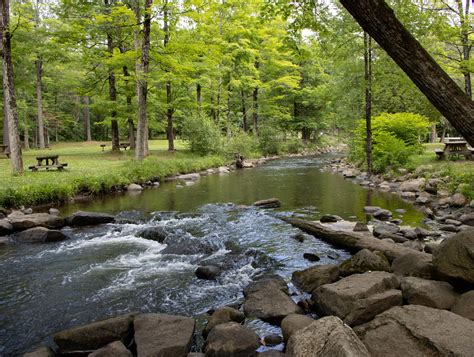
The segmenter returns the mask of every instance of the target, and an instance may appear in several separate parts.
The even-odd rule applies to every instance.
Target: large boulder
[[[22,356],[25,357],[55,357],[56,355],[52,349],[49,347],[44,346],[40,347],[31,352],[26,353]]]
[[[289,293],[288,287],[285,281],[281,276],[274,274],[266,274],[256,278],[256,280],[248,284],[243,291],[245,297],[249,295],[260,290],[271,289],[277,289],[283,292],[288,295]]]
[[[470,212],[472,213],[467,213],[460,216],[460,221],[464,224],[468,226],[474,226],[474,212]]]
[[[129,314],[96,322],[88,325],[77,327],[67,330],[62,331],[54,335],[54,342],[58,345],[60,353],[85,352],[91,352],[100,348],[114,341],[121,341],[127,346],[132,338],[133,324],[133,315]]]
[[[35,227],[16,233],[13,237],[17,242],[26,243],[39,243],[54,242],[63,241],[69,238],[65,234],[58,230],[52,230],[42,227]]]
[[[334,315],[340,317],[346,323],[352,326],[366,322],[370,320],[376,315],[394,306],[402,305],[402,292],[398,290],[399,282],[395,275],[385,272],[367,272],[363,274],[355,274],[334,283],[321,286],[313,292],[312,298],[315,303],[315,307],[318,313],[322,315]]]
[[[135,341],[137,350],[137,357],[162,356],[167,356],[186,357],[190,349],[192,344],[195,326],[194,319],[187,317],[156,313],[137,315],[134,320]]]
[[[261,284],[260,288],[246,289],[246,295],[243,307],[246,316],[255,317],[271,323],[278,323],[287,315],[295,313],[302,314],[303,310],[282,290],[278,282],[272,283],[268,282],[265,284]]]
[[[290,314],[283,319],[281,323],[281,327],[284,341],[288,341],[288,340],[295,332],[304,328],[311,324],[315,320],[310,317],[305,315],[295,314]]]
[[[103,347],[88,355],[88,357],[133,357],[133,355],[125,346],[121,341],[116,341],[107,345],[107,346]]]
[[[451,311],[456,314],[464,317],[474,321],[474,290],[471,290],[461,295],[453,306],[452,305]]]
[[[221,269],[219,267],[211,265],[206,265],[204,266],[200,266],[196,269],[195,274],[198,279],[211,280],[215,280],[220,273],[221,273]]]
[[[65,221],[63,218],[45,213],[24,214],[19,211],[15,211],[8,216],[8,220],[9,220],[12,226],[14,231],[21,231],[32,228],[37,227],[43,227],[51,229],[59,229],[65,226]]]
[[[257,355],[256,351],[260,345],[260,339],[253,331],[235,322],[227,322],[229,323],[220,324],[213,328],[210,332],[204,346],[205,357],[233,357],[240,356],[251,357]]]
[[[474,349],[474,322],[450,312],[418,305],[407,305],[402,307],[395,307],[377,316],[371,322],[359,326],[354,329],[369,351],[371,356],[415,357],[424,356],[472,356]]]
[[[369,355],[367,349],[352,329],[336,316],[328,316],[315,321],[308,326],[294,333],[289,340],[287,347],[287,354],[291,357],[326,356],[351,357],[365,357]]]
[[[311,293],[317,288],[323,285],[335,282],[339,276],[339,267],[336,265],[318,265],[299,271],[293,272],[292,277],[292,281],[294,285],[306,292]]]
[[[203,331],[203,336],[206,337],[213,328],[218,325],[224,323],[231,322],[235,322],[240,323],[244,321],[245,315],[241,312],[237,310],[230,307],[224,307],[216,310],[209,318],[206,326]]]
[[[346,276],[354,274],[363,273],[369,271],[385,271],[390,272],[390,265],[387,258],[385,257],[383,253],[377,251],[373,252],[367,249],[362,249],[349,259],[339,265],[340,276]]]
[[[116,218],[112,215],[104,213],[78,211],[71,216],[67,218],[67,224],[71,226],[89,226],[109,223],[113,222]]]
[[[375,237],[379,237],[397,234],[400,230],[400,227],[396,225],[392,224],[385,223],[381,223],[374,226],[373,230],[373,234]]]
[[[402,255],[393,260],[391,267],[393,273],[399,276],[413,276],[427,279],[431,279],[433,276],[433,266],[431,256],[424,256],[414,252]]]
[[[403,297],[409,304],[422,305],[434,308],[450,310],[458,296],[458,294],[454,292],[453,288],[450,284],[446,282],[430,280],[414,277],[406,277],[401,280],[401,288]]]
[[[13,227],[9,220],[5,219],[0,219],[0,236],[8,235],[12,233],[13,231]]]
[[[142,230],[137,233],[138,237],[163,243],[168,236],[169,234],[164,227],[158,226],[154,226],[156,227],[149,227]]]
[[[419,179],[415,179],[402,182],[399,187],[399,190],[403,192],[418,192],[423,191],[426,184],[426,180],[423,178],[417,178]]]
[[[433,258],[433,265],[437,272],[443,277],[449,280],[467,282],[465,283],[474,284],[474,229],[468,229],[458,233],[452,237],[445,239],[434,253]]]

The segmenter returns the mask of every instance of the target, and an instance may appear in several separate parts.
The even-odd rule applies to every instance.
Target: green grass
[[[18,207],[22,205],[35,205],[45,203],[63,202],[81,193],[99,194],[111,191],[133,182],[140,183],[182,173],[196,172],[207,168],[221,166],[227,162],[223,156],[211,156],[201,157],[194,155],[187,150],[182,142],[178,141],[175,144],[178,151],[174,153],[167,153],[167,142],[163,140],[153,140],[149,142],[150,150],[150,156],[146,158],[142,164],[133,161],[133,152],[128,151],[115,154],[110,151],[101,152],[100,142],[82,143],[67,143],[53,144],[50,149],[25,151],[23,156],[25,172],[22,176],[12,176],[10,166],[10,161],[6,159],[0,159],[0,207]],[[61,163],[69,163],[66,171],[44,171],[32,172],[25,168],[36,163],[35,156],[57,154]]]

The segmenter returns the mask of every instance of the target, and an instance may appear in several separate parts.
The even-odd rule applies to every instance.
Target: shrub
[[[268,125],[269,126],[262,127],[259,131],[258,141],[259,143],[259,147],[263,155],[267,156],[270,155],[278,155],[282,150],[282,143],[283,139],[281,133],[276,129]]]
[[[224,141],[223,152],[226,157],[230,159],[234,159],[235,153],[239,153],[246,158],[259,157],[259,144],[257,140],[251,135],[243,131],[239,131],[230,138]]]
[[[191,151],[201,155],[205,155],[218,153],[221,147],[221,140],[220,133],[218,128],[211,119],[202,115],[198,115],[185,120],[183,125],[182,132],[183,139],[187,142]]]
[[[288,153],[297,153],[302,151],[305,147],[305,146],[301,139],[297,138],[293,138],[288,140],[285,142],[285,147],[284,151]]]

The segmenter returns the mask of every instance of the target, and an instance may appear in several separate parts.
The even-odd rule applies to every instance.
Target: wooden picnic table
[[[2,154],[6,156],[8,158],[10,157],[10,153],[8,149],[8,145],[0,145],[0,154]]]
[[[435,152],[440,160],[445,159],[452,156],[461,155],[467,159],[471,159],[474,153],[474,149],[468,148],[466,141],[459,140],[457,141],[452,141],[446,142],[443,150],[439,149],[435,150]]]
[[[127,149],[130,145],[130,143],[120,143],[120,148],[126,150],[127,150]]]
[[[33,171],[37,171],[40,169],[45,169],[47,170],[55,168],[61,171],[69,164],[65,163],[61,164],[59,161],[59,155],[49,155],[45,156],[42,156],[36,157],[37,163],[38,164],[29,166],[29,169]]]

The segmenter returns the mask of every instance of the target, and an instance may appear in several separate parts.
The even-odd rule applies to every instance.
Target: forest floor
[[[150,150],[150,156],[145,159],[143,164],[134,163],[133,151],[128,150],[113,154],[110,150],[110,142],[103,152],[99,142],[60,143],[51,145],[49,149],[41,150],[24,150],[23,157],[25,171],[22,176],[12,176],[9,159],[0,159],[0,207],[18,207],[22,205],[33,205],[65,201],[81,193],[89,193],[96,194],[112,191],[116,188],[132,183],[143,183],[150,180],[155,181],[161,178],[181,173],[188,173],[223,165],[227,162],[223,156],[210,156],[202,157],[193,154],[186,149],[184,143],[180,141],[175,142],[177,151],[173,153],[167,152],[167,140],[151,140],[149,144]],[[64,171],[41,171],[33,172],[27,169],[30,165],[36,165],[36,156],[59,155],[59,162],[69,164]]]

